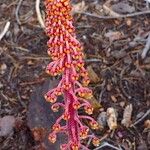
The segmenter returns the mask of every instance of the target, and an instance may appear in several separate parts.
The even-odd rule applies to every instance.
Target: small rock
[[[7,136],[13,132],[13,129],[15,125],[15,117],[13,116],[6,116],[2,118],[0,118],[0,136]]]
[[[123,101],[122,101],[118,104],[123,108],[125,106],[125,102]]]
[[[101,112],[98,117],[97,120],[100,125],[104,127],[105,127],[107,123],[107,119],[106,112]]]
[[[134,6],[130,6],[128,3],[120,2],[119,3],[112,5],[112,10],[118,13],[124,14],[129,13],[133,13],[135,11],[135,7]]]
[[[138,147],[137,146],[137,150],[148,150],[148,148],[145,142],[146,141],[141,140]]]
[[[150,120],[146,120],[144,123],[144,127],[147,129],[150,129]]]
[[[127,55],[126,51],[123,51],[115,50],[111,52],[111,56],[112,56],[117,59],[123,58]]]

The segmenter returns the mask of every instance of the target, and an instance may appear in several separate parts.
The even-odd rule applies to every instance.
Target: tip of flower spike
[[[85,112],[89,115],[93,114],[93,110],[94,110],[92,106],[90,105],[86,105],[88,106],[84,106],[84,108]]]
[[[64,82],[63,87],[65,90],[69,90],[71,88],[71,84],[69,83],[65,83]]]
[[[90,124],[92,129],[97,130],[95,129],[99,129],[99,124],[95,121],[91,121]]]
[[[92,92],[84,92],[86,93],[82,92],[78,94],[80,95],[79,96],[86,99],[91,99],[93,95],[92,96]]]
[[[58,112],[59,109],[59,105],[55,105],[55,104],[51,106],[51,108],[53,111],[54,112]]]
[[[86,139],[88,135],[89,129],[88,127],[84,127],[80,128],[80,133],[79,133],[81,138],[84,139]]]
[[[55,95],[58,96],[62,95],[62,88],[57,88],[55,91]]]
[[[76,111],[77,110],[81,107],[81,104],[77,101],[73,103],[73,107]]]
[[[66,121],[70,119],[70,117],[69,113],[65,112],[63,115],[63,119],[66,120]]]
[[[67,62],[65,62],[65,67],[67,68],[71,68],[72,66],[72,64]]]
[[[77,74],[73,74],[71,77],[71,78],[73,81],[77,81],[79,79],[79,75]]]
[[[54,124],[52,128],[53,130],[54,131],[59,132],[61,128],[60,124],[56,124],[58,123]]]
[[[44,98],[45,98],[47,102],[54,103],[58,100],[57,99],[55,96],[49,96],[46,94],[45,93]]]
[[[90,82],[90,79],[86,77],[86,79],[85,77],[82,81],[83,86],[88,86]]]
[[[62,144],[60,147],[61,150],[66,150],[68,146],[67,144]]]
[[[53,70],[46,69],[46,73],[52,76],[57,76],[59,74],[55,71],[51,71]]]
[[[84,62],[80,61],[82,62],[78,61],[76,65],[78,66],[76,67],[82,68],[84,66]]]
[[[100,145],[100,139],[99,139],[95,137],[96,138],[93,138],[92,142],[95,147],[96,145],[96,147]]]
[[[79,150],[79,145],[75,143],[73,143],[70,145],[72,150]]]
[[[69,49],[64,49],[64,53],[69,54],[71,53],[71,50]]]
[[[81,76],[84,77],[88,76],[88,72],[85,70],[83,71],[81,71]]]
[[[56,134],[52,133],[50,133],[48,137],[48,138],[51,143],[55,143],[56,141]]]

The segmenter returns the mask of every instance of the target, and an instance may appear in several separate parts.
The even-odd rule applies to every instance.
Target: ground
[[[76,28],[78,38],[84,46],[85,60],[91,80],[90,87],[93,91],[96,110],[94,116],[102,125],[102,131],[92,131],[102,139],[101,145],[108,143],[110,145],[98,148],[104,150],[118,149],[129,150],[146,150],[150,149],[150,64],[150,52],[144,53],[145,51],[150,49],[150,3],[142,0],[123,0],[121,1],[117,0],[113,1],[109,0],[105,1],[101,0],[73,0],[73,8],[74,24]],[[46,43],[48,39],[45,34],[44,29],[40,26],[35,9],[35,1],[31,0],[0,0],[0,33],[2,33],[7,22],[10,21],[10,26],[2,39],[0,39],[0,125],[0,150],[20,150],[45,149],[41,145],[41,141],[35,138],[34,134],[38,125],[32,117],[36,109],[31,106],[36,106],[42,110],[45,108],[49,109],[49,106],[42,103],[43,100],[42,95],[45,90],[44,85],[48,83],[53,87],[54,80],[59,80],[50,77],[44,72],[46,65],[51,61],[47,54],[47,47]],[[12,124],[13,128],[9,126],[10,133],[2,136],[2,118],[10,116],[14,116],[15,124]],[[110,108],[114,110],[114,116],[117,121],[117,127],[112,131],[109,130],[112,124],[104,124],[109,119],[102,115],[107,113]],[[41,2],[40,9],[43,19],[45,15],[43,1]],[[37,111],[37,115],[40,114],[46,116],[49,114],[53,116],[52,112],[49,110],[42,113]],[[97,110],[97,105],[101,105],[101,108]],[[89,148],[94,149],[91,143]],[[59,149],[55,147],[50,149]],[[5,123],[9,125],[9,121]],[[42,132],[44,132],[41,127]]]

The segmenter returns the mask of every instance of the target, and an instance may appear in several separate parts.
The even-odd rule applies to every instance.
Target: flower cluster
[[[51,57],[53,61],[47,66],[46,71],[49,74],[53,76],[62,75],[62,77],[57,87],[51,90],[45,94],[45,98],[48,102],[52,103],[52,107],[51,107],[54,112],[58,111],[60,107],[65,109],[63,113],[56,121],[52,128],[52,132],[49,136],[49,140],[53,143],[57,140],[57,133],[63,132],[63,133],[67,134],[68,138],[68,143],[60,145],[61,150],[65,150],[69,149],[74,150],[79,150],[80,148],[89,149],[82,145],[81,140],[91,137],[93,138],[93,144],[97,146],[99,143],[99,139],[89,133],[89,127],[82,124],[82,120],[87,119],[92,129],[98,129],[99,125],[91,116],[87,116],[93,114],[93,109],[90,103],[86,100],[92,96],[92,92],[87,86],[89,82],[88,73],[84,67],[82,47],[80,43],[76,38],[75,29],[73,25],[73,19],[70,13],[71,9],[70,0],[45,0],[46,12],[47,16],[46,21],[46,32],[50,39],[47,44],[49,48],[48,53]],[[82,115],[82,116],[78,114],[78,109],[83,108],[88,115]],[[64,101],[59,103],[57,99],[59,95],[64,95]],[[65,123],[62,127],[61,123],[64,119]]]

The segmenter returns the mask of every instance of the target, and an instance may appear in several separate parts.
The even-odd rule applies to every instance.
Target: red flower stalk
[[[92,97],[92,92],[87,86],[89,82],[88,73],[84,67],[82,47],[80,43],[76,38],[75,29],[73,25],[73,19],[71,15],[71,9],[70,0],[45,0],[46,11],[47,15],[46,22],[46,33],[50,38],[48,42],[48,53],[51,57],[53,61],[47,66],[46,71],[50,75],[54,76],[62,74],[62,78],[57,87],[51,90],[45,94],[45,98],[48,102],[53,103],[52,108],[53,112],[57,112],[60,107],[64,108],[64,113],[56,121],[52,128],[52,132],[49,136],[49,140],[54,143],[57,138],[57,133],[64,132],[68,137],[68,143],[61,145],[61,150],[79,150],[80,148],[89,149],[81,144],[81,139],[85,139],[93,136],[93,144],[98,145],[100,141],[96,137],[89,134],[89,128],[82,124],[82,120],[87,119],[93,129],[98,129],[98,124],[92,117],[88,116],[82,116],[78,115],[78,109],[83,107],[85,111],[89,116],[93,113],[93,109],[89,102],[85,99]],[[65,96],[64,97],[64,102],[57,102],[57,97],[61,95]],[[65,126],[61,126],[61,121],[65,119],[66,123]]]

